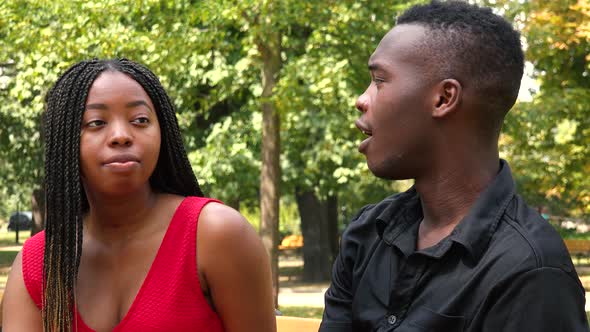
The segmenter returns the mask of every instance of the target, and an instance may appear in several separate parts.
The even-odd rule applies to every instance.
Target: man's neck
[[[445,237],[449,235],[465,216],[480,194],[496,176],[499,166],[499,161],[497,157],[484,162],[479,160],[469,163],[465,162],[452,164],[428,176],[417,179],[415,186],[420,196],[422,209],[424,217],[420,225],[417,244],[418,251],[436,244]]]

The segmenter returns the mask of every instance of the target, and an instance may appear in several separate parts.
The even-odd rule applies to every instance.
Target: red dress
[[[152,265],[130,309],[113,331],[194,331],[223,332],[223,326],[219,317],[211,308],[202,292],[197,272],[196,253],[196,236],[198,217],[204,205],[215,200],[198,197],[186,197],[175,212]],[[22,268],[25,285],[31,297],[40,310],[42,306],[42,287],[44,240],[44,231],[26,241],[23,248]],[[76,313],[77,332],[95,332],[86,325],[80,315]]]

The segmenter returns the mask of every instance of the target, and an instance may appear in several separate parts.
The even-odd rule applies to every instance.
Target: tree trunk
[[[304,240],[304,245],[302,250],[303,254],[304,265],[303,280],[307,282],[313,282],[326,281],[330,280],[333,260],[335,256],[332,249],[333,241],[331,238],[337,236],[337,231],[334,235],[334,228],[332,224],[332,217],[335,215],[332,209],[337,202],[335,198],[330,198],[326,201],[319,200],[313,191],[306,191],[296,190],[296,199],[301,219],[301,229]]]
[[[45,190],[43,186],[34,190],[33,191],[31,199],[32,199],[32,214],[33,216],[31,228],[31,236],[32,236],[44,229],[45,214],[46,210],[45,203]]]
[[[339,249],[339,242],[338,219],[338,203],[337,196],[330,195],[327,199],[325,203],[326,208],[327,212],[328,235],[328,239],[330,246],[330,255],[331,253],[330,261],[330,267],[335,259],[338,253]]]
[[[278,261],[279,227],[280,174],[280,118],[274,104],[270,99],[273,94],[273,89],[277,82],[279,73],[282,63],[280,56],[281,50],[281,35],[276,32],[265,31],[265,36],[257,39],[257,45],[263,61],[262,66],[262,86],[261,105],[263,118],[262,131],[262,162],[260,191],[261,195],[261,216],[260,233],[263,242],[270,256],[273,279],[273,285],[275,301],[275,306],[278,306]]]
[[[241,210],[240,209],[240,199],[238,198],[232,198],[227,201],[226,204],[231,207],[237,211]]]

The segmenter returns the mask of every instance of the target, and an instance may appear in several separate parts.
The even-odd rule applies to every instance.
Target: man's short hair
[[[520,41],[520,34],[503,18],[493,13],[490,8],[480,7],[460,1],[447,2],[433,1],[428,4],[411,7],[397,19],[397,24],[417,24],[427,28],[427,37],[423,44],[419,45],[421,53],[426,55],[431,68],[439,68],[432,73],[435,79],[455,78],[464,85],[473,87],[481,101],[504,114],[514,105],[519,91],[524,65],[524,57]]]

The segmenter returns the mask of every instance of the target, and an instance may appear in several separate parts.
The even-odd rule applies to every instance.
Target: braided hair
[[[90,208],[81,182],[80,171],[80,133],[81,123],[89,90],[96,78],[104,71],[116,71],[126,74],[140,84],[153,102],[160,126],[161,138],[160,154],[154,171],[149,180],[153,190],[185,196],[203,196],[186,154],[172,103],[158,79],[150,70],[143,66],[127,59],[99,60],[95,59],[78,63],[69,68],[57,81],[47,94],[43,123],[45,149],[46,219],[44,260],[43,303],[42,315],[44,331],[71,331],[74,319],[75,287],[82,250],[82,216]]]

